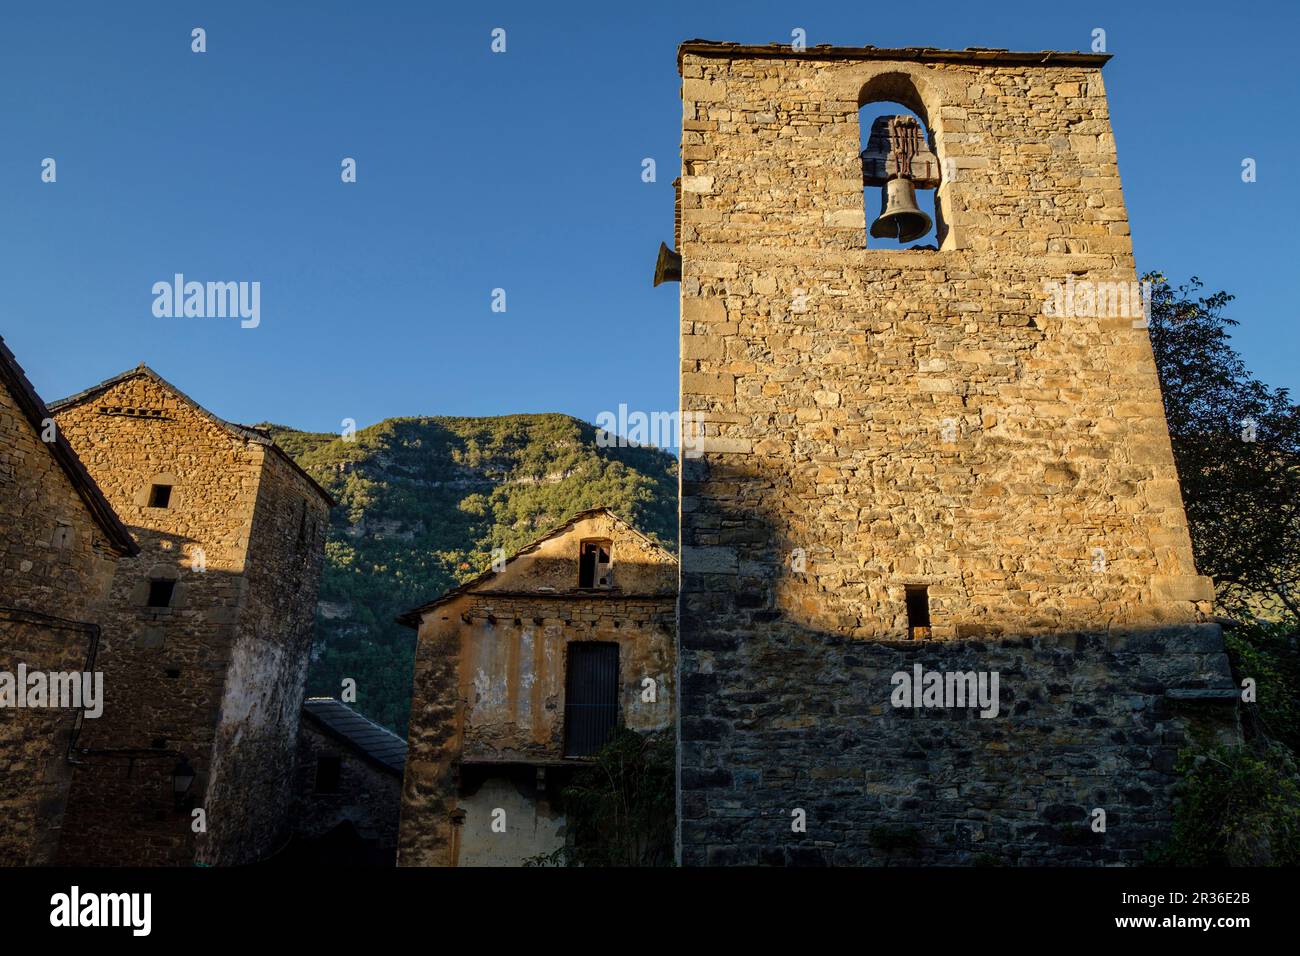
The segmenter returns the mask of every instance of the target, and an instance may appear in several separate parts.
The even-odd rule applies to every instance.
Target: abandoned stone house
[[[136,539],[141,553],[120,562],[104,614],[96,666],[104,673],[105,699],[102,717],[83,725],[75,753],[77,764],[57,859],[74,864],[239,864],[274,853],[288,838],[287,810],[293,795],[293,766],[330,497],[265,434],[217,418],[143,365],[50,406],[58,425]]]
[[[682,461],[681,505],[679,854],[682,864],[1135,863],[1170,827],[1174,756],[1193,734],[1236,737],[1236,692],[1211,609],[1212,583],[1196,571],[1148,336],[1140,313],[1051,302],[1051,288],[1137,281],[1102,75],[1105,54],[770,46],[688,41],[678,49],[683,115],[677,249],[662,252],[655,280],[680,279],[682,411],[703,417],[702,455]],[[941,707],[891,693],[914,674],[1001,676],[995,717],[948,698]],[[933,188],[933,240],[914,195]],[[879,237],[924,240],[900,249]],[[862,126],[885,103],[884,123]]]
[[[298,741],[295,796],[291,814],[296,845],[293,858],[324,863],[389,866],[395,863],[401,787],[407,752],[405,740],[335,698],[315,697],[304,701]]]
[[[676,560],[673,555],[604,508],[583,511],[477,577],[398,618],[418,633],[398,850],[399,866],[515,865],[560,849],[568,838],[561,792],[575,770],[586,764],[619,724],[645,733],[671,727],[674,720]]]
[[[0,674],[14,696],[23,691],[19,666],[31,672],[71,674],[94,669],[102,610],[118,560],[138,553],[134,541],[78,458],[4,342],[0,338]],[[49,865],[54,861],[72,777],[72,766],[68,758],[87,705],[55,707],[49,697],[37,708],[20,707],[0,691],[0,865]]]

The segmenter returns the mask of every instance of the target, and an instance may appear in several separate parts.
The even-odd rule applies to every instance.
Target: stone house
[[[418,631],[408,752],[402,798],[398,861],[403,866],[515,865],[563,846],[567,837],[561,792],[575,769],[587,763],[617,725],[647,732],[669,728],[674,722],[676,561],[672,554],[603,507],[579,513],[477,577],[398,618]]]
[[[370,864],[392,866],[395,862],[402,778],[408,750],[404,739],[333,698],[317,697],[304,700],[298,742],[296,792],[292,813],[296,859],[325,863]]]
[[[79,864],[239,864],[265,857],[288,840],[287,810],[293,795],[293,764],[331,497],[263,433],[221,420],[142,365],[51,406],[58,424],[140,544],[140,554],[119,565],[104,621],[98,659],[108,690],[104,713],[78,740],[78,759],[59,860]]]
[[[683,864],[1135,863],[1169,831],[1176,754],[1195,732],[1236,739],[1235,690],[1218,626],[1210,621],[1213,583],[1196,572],[1138,287],[1099,54],[761,46],[691,40],[678,49],[683,115],[677,253],[662,252],[658,280],[680,278],[681,410],[702,420],[701,455],[684,459],[680,503],[680,859]],[[875,218],[881,181],[891,201],[934,186],[934,244],[896,250],[875,239],[890,216]],[[932,675],[987,681],[1000,706],[976,711],[957,696],[896,694],[915,678],[933,688]],[[859,117],[883,104],[917,120],[886,120],[870,143]]]
[[[0,689],[0,865],[49,865],[54,861],[72,777],[71,750],[88,706],[84,698],[78,707],[19,707],[5,696],[25,689],[17,679],[18,671],[69,674],[94,670],[102,610],[119,559],[137,554],[136,544],[78,458],[7,346],[0,338],[0,678],[9,690]]]

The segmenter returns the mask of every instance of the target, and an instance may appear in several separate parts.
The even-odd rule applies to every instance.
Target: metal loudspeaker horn
[[[681,281],[682,260],[680,254],[668,248],[665,243],[661,242],[655,267],[653,285],[657,286],[668,281]]]

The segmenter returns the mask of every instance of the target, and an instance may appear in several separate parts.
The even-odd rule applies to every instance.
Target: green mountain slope
[[[357,432],[350,441],[329,433],[307,433],[270,424],[259,425],[338,500],[328,537],[307,693],[338,696],[344,677],[357,680],[357,709],[404,735],[408,718],[415,631],[394,623],[394,615],[435,597],[490,565],[492,548],[503,547],[508,554],[580,510],[604,505],[676,551],[676,457],[655,448],[599,448],[595,426],[558,413],[480,418],[427,417],[391,419]]]

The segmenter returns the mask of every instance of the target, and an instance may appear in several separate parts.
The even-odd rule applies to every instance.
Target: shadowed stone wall
[[[330,856],[331,838],[339,827],[351,825],[360,844],[347,848],[366,862],[389,866],[395,863],[398,819],[400,811],[401,773],[368,758],[351,745],[305,716],[300,722],[292,815],[295,836],[305,840],[320,862],[339,863],[338,855]],[[317,789],[318,763],[322,758],[336,758],[339,762],[338,787],[323,793]]]
[[[147,369],[136,370],[55,406],[59,424],[141,546],[141,555],[121,563],[105,619],[100,654],[106,689],[105,715],[82,733],[83,764],[76,773],[60,859],[75,864],[223,864],[249,862],[272,852],[284,841],[313,610],[321,566],[328,504],[312,484],[253,433],[241,433],[198,407]],[[197,772],[187,802],[177,807],[170,777],[182,758]],[[150,580],[176,582],[169,607],[148,607]],[[150,486],[171,484],[167,507],[150,507]],[[190,809],[205,809],[207,833],[193,833]]]
[[[8,386],[0,382],[0,671],[16,679],[20,663],[30,672],[83,672],[97,640],[97,627],[119,555],[108,541],[38,430],[28,420]],[[0,865],[50,865],[55,858],[72,776],[68,753],[79,712],[71,708],[0,706]]]
[[[1213,585],[1195,571],[1149,340],[1142,321],[1108,308],[1045,309],[1051,283],[1136,281],[1131,246],[1100,68],[1106,57],[835,50],[809,52],[692,42],[682,46],[681,407],[704,418],[703,456],[683,462],[681,489],[681,862],[884,863],[905,851],[921,862],[1134,862],[1169,824],[1172,753],[1189,734],[1189,711],[1205,715],[1207,732],[1234,733],[1232,709],[1174,701],[1185,690],[1232,691],[1218,626],[1207,624]],[[941,168],[939,250],[866,249],[858,108],[878,99],[901,102],[928,123]],[[893,708],[891,676],[920,662],[926,670],[1000,672],[1001,713],[985,720],[964,709]],[[907,587],[928,589],[930,639],[908,642]],[[1089,812],[1107,809],[1107,832],[1092,833]],[[795,808],[807,811],[806,832],[791,828]]]

